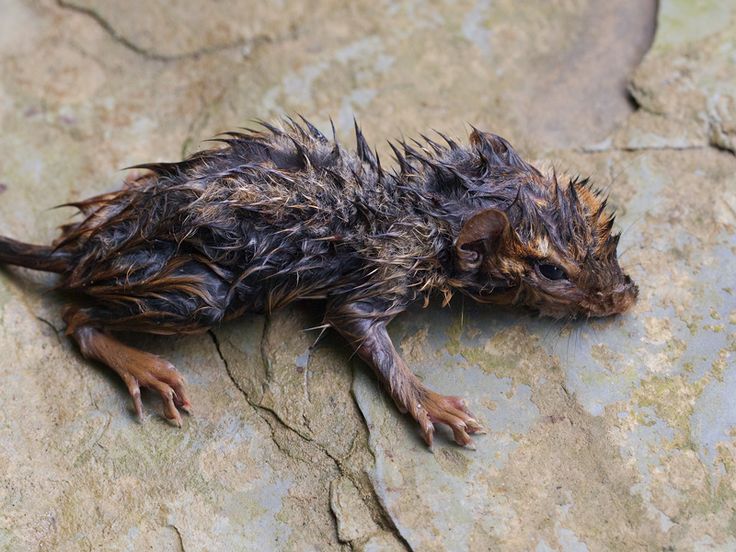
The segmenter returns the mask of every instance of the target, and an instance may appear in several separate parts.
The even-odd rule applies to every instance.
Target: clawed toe
[[[146,365],[130,368],[121,375],[127,386],[132,399],[135,412],[139,421],[143,421],[143,411],[140,387],[146,387],[158,393],[162,400],[164,416],[169,422],[178,427],[182,427],[182,419],[179,409],[191,413],[191,406],[184,389],[184,380],[170,364],[158,361],[158,363],[150,363]]]
[[[467,447],[471,445],[472,441],[470,437],[466,431],[465,424],[461,423],[454,425],[450,425],[452,430],[454,439],[457,444]]]
[[[135,413],[139,422],[143,422],[143,409],[141,397],[140,387],[136,378],[129,373],[125,373],[121,376],[127,387],[132,400]]]
[[[144,380],[141,384],[157,392],[161,398],[163,405],[164,417],[173,424],[178,427],[182,427],[182,419],[179,408],[190,414],[191,409],[191,405],[183,389],[183,381],[176,384],[178,391],[166,381],[157,378],[158,374],[147,373]]]
[[[433,424],[429,417],[428,413],[420,407],[416,410],[418,410],[415,417],[420,426],[420,433],[427,446],[431,448],[433,443],[433,438],[435,429]]]
[[[141,399],[141,387],[146,387],[158,393],[162,399],[165,418],[181,428],[182,420],[179,409],[191,413],[191,405],[184,388],[184,379],[170,363],[159,357],[133,348],[122,343],[109,334],[89,326],[79,326],[73,329],[72,334],[79,345],[82,353],[85,357],[95,359],[108,365],[122,378],[132,399],[134,411],[139,421],[143,421],[143,407]]]
[[[439,423],[447,425],[452,430],[454,441],[459,445],[474,450],[474,445],[470,435],[479,435],[487,432],[467,408],[462,398],[442,395],[427,391],[422,398],[421,403],[430,424]],[[431,445],[431,437],[427,444]]]
[[[474,418],[470,418],[466,420],[467,432],[475,435],[482,435],[487,434],[487,430],[479,423]]]

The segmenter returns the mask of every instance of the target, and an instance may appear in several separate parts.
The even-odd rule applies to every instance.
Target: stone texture
[[[733,2],[677,0],[662,2],[656,38],[650,51],[635,73],[630,90],[641,109],[634,118],[635,124],[627,125],[615,141],[622,147],[636,148],[647,147],[655,148],[668,147],[680,148],[699,147],[706,144],[736,152],[736,6]]]
[[[120,185],[120,167],[146,161],[172,160],[199,147],[200,140],[254,118],[301,112],[327,130],[332,115],[341,139],[348,141],[354,113],[385,155],[385,139],[438,128],[463,137],[465,120],[507,136],[527,157],[554,160],[557,170],[588,175],[609,191],[623,232],[622,259],[642,288],[635,311],[618,319],[563,325],[510,310],[492,310],[457,299],[447,308],[417,308],[395,320],[391,334],[409,362],[434,389],[464,396],[489,429],[474,451],[457,448],[442,431],[431,454],[344,344],[331,333],[314,347],[321,318],[319,305],[296,305],[267,318],[254,315],[194,338],[126,337],[133,343],[170,359],[187,377],[196,413],[177,431],[160,418],[158,401],[146,395],[146,422],[134,423],[123,386],[107,370],[84,361],[63,335],[59,297],[47,291],[54,278],[17,269],[0,271],[0,550],[531,550],[734,549],[736,371],[736,289],[736,162],[734,144],[736,3],[661,0],[653,46],[640,62],[653,37],[655,2],[610,3],[602,0],[345,2],[304,3],[224,1],[208,5],[165,1],[127,3],[80,0],[0,0],[0,233],[39,242],[49,241],[70,212],[47,208]],[[626,97],[627,82],[638,109]]]

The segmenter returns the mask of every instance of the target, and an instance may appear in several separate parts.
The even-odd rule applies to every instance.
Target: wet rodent
[[[140,387],[150,387],[162,395],[166,417],[181,425],[178,408],[189,409],[183,379],[167,361],[122,344],[108,332],[124,330],[164,334],[195,333],[250,312],[269,312],[296,299],[320,299],[326,303],[325,322],[343,335],[377,374],[402,412],[408,412],[419,423],[424,440],[431,445],[435,422],[449,425],[458,444],[470,445],[470,434],[483,431],[461,399],[431,392],[411,372],[396,351],[385,328],[389,322],[413,302],[439,291],[446,303],[456,290],[485,303],[526,305],[552,317],[603,316],[624,312],[637,300],[637,287],[618,265],[616,250],[619,236],[612,234],[613,217],[605,212],[606,200],[584,180],[559,180],[525,163],[504,138],[474,129],[466,146],[444,136],[393,146],[397,168],[385,170],[356,125],[357,149],[352,153],[308,123],[288,120],[280,128],[263,122],[261,129],[223,134],[220,147],[198,152],[181,162],[140,165],[145,174],[129,180],[121,190],[74,203],[84,216],[81,222],[65,226],[53,247],[35,246],[0,237],[0,261],[62,274],[57,288],[73,295],[73,301],[63,315],[84,356],[110,365],[127,384],[138,416],[142,416]]]

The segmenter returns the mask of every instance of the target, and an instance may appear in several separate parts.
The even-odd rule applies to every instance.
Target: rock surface
[[[557,169],[588,175],[610,191],[622,234],[623,262],[641,286],[641,300],[632,313],[618,319],[566,326],[513,311],[493,311],[457,300],[447,308],[415,309],[395,321],[391,333],[409,363],[433,388],[465,397],[490,431],[475,440],[477,451],[460,449],[439,434],[432,455],[421,443],[413,426],[392,407],[371,376],[334,334],[312,347],[321,318],[318,305],[299,305],[266,318],[255,315],[194,338],[129,337],[130,342],[170,359],[188,379],[195,412],[178,431],[160,418],[158,400],[145,396],[147,420],[135,423],[124,388],[106,369],[86,363],[63,335],[59,297],[47,292],[54,278],[17,269],[0,271],[0,550],[523,550],[552,551],[656,549],[723,550],[736,548],[732,513],[736,510],[736,362],[736,156],[736,2],[661,0],[654,40],[655,2],[629,2],[626,8],[601,0],[338,2],[305,3],[221,1],[206,9],[165,0],[129,3],[83,0],[0,0],[0,233],[38,242],[49,242],[70,212],[47,208],[120,185],[120,167],[146,161],[172,160],[199,147],[200,140],[253,119],[300,112],[325,129],[332,115],[345,142],[355,113],[383,154],[385,139],[438,128],[463,137],[465,120],[507,136],[527,158],[555,160]]]

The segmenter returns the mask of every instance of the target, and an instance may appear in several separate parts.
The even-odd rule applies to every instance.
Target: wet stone
[[[736,508],[736,362],[736,159],[734,149],[736,9],[732,2],[663,0],[620,6],[602,0],[409,2],[298,3],[222,1],[213,9],[168,2],[4,1],[0,21],[0,233],[39,243],[51,241],[72,212],[49,207],[119,187],[121,166],[178,159],[200,147],[203,139],[252,120],[300,112],[327,131],[331,116],[346,147],[354,113],[388,165],[386,140],[436,128],[465,139],[465,121],[506,136],[530,161],[553,161],[558,173],[583,174],[609,191],[623,235],[619,249],[623,265],[641,287],[640,299],[633,311],[617,319],[563,324],[513,310],[485,308],[457,298],[447,307],[414,308],[393,321],[390,335],[413,370],[434,390],[463,397],[489,433],[475,438],[475,452],[452,444],[449,432],[439,427],[432,452],[423,444],[414,425],[397,411],[370,373],[334,333],[314,345],[323,316],[320,303],[299,304],[268,317],[250,315],[195,337],[123,336],[126,341],[170,360],[186,377],[194,411],[179,431],[162,419],[160,400],[144,391],[145,423],[135,423],[125,388],[108,369],[86,362],[63,334],[62,298],[49,291],[55,278],[5,266],[0,272],[0,550],[31,550],[513,550],[734,549],[733,512]]]

